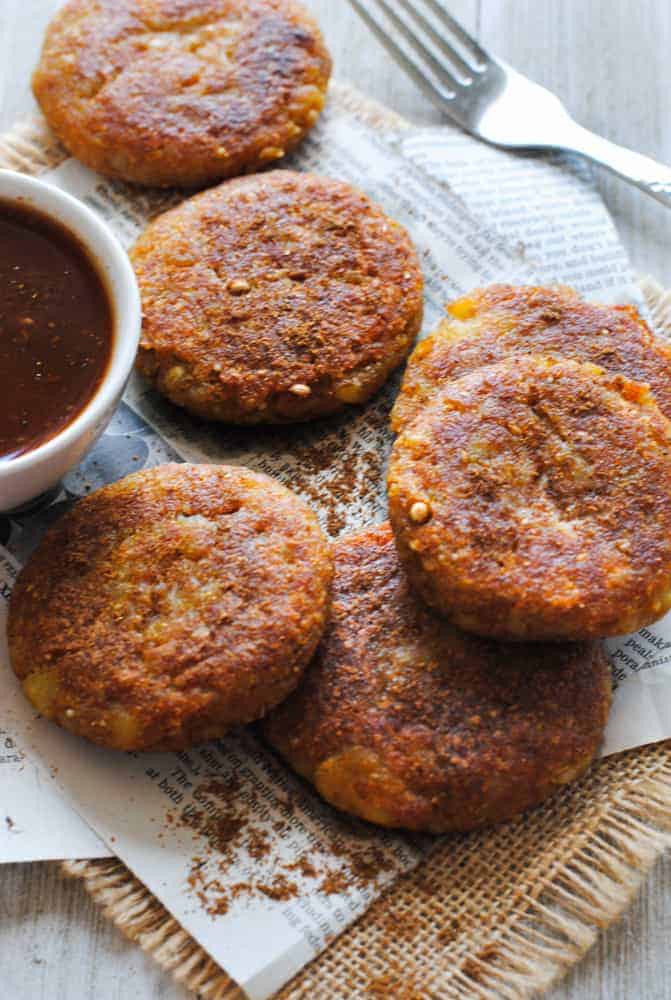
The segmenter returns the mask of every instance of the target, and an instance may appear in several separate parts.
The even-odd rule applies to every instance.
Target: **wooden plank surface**
[[[671,4],[664,0],[544,0],[451,0],[450,9],[493,50],[561,95],[582,124],[671,164]],[[0,867],[0,999],[9,1000],[186,1000],[186,994],[101,917],[78,883],[62,881],[55,864]],[[671,936],[671,858],[661,862],[625,919],[605,933],[588,958],[552,993],[552,1000],[671,1000],[671,960],[667,957]],[[411,119],[426,123],[439,121],[439,117],[368,33],[344,0],[309,0],[309,6],[318,14],[336,62],[336,73]],[[28,78],[36,59],[41,33],[58,0],[0,0],[0,132],[32,109]],[[636,268],[671,286],[671,256],[667,248],[671,227],[670,213],[620,182],[602,175],[599,183]]]

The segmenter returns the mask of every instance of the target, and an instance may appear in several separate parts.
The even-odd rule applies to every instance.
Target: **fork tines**
[[[486,70],[491,59],[473,37],[456,21],[439,0],[349,0],[352,5],[392,55],[433,99],[442,102],[449,100],[472,85],[476,78]]]

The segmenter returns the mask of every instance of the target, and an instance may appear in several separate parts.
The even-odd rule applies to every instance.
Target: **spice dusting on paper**
[[[292,882],[284,875],[280,874],[273,879],[272,883],[268,885],[260,883],[257,886],[258,891],[269,898],[278,901],[286,901],[300,894],[297,884]]]
[[[317,511],[321,511],[326,530],[331,537],[338,537],[351,526],[352,511],[366,511],[369,517],[375,515],[378,495],[382,506],[384,474],[391,437],[388,429],[392,395],[387,388],[365,412],[340,419],[340,426],[319,438],[294,446],[296,461],[284,472],[283,479],[288,486],[305,497]],[[337,453],[341,460],[335,464],[332,457]]]
[[[296,871],[305,878],[317,878],[318,872],[314,865],[305,854],[295,862],[287,866],[289,871]]]
[[[384,474],[392,441],[389,425],[389,414],[398,390],[400,377],[397,373],[367,407],[353,409],[343,414],[309,424],[290,427],[258,427],[253,430],[237,427],[212,427],[178,411],[155,392],[137,380],[131,383],[129,399],[159,432],[174,437],[182,456],[191,461],[239,462],[255,470],[277,478],[304,498],[318,514],[327,533],[333,537],[383,516],[386,509]]]
[[[255,788],[244,788],[238,776],[234,774],[224,779],[209,779],[196,784],[191,793],[194,800],[203,804],[203,809],[188,804],[181,813],[167,812],[165,821],[170,828],[190,831],[198,840],[198,854],[193,854],[186,882],[187,888],[212,918],[226,914],[236,900],[264,897],[275,902],[287,902],[302,895],[317,892],[327,897],[372,887],[389,864],[384,853],[377,845],[375,832],[366,828],[360,835],[361,844],[354,847],[337,838],[327,840],[311,853],[304,852],[296,860],[289,851],[286,860],[281,855],[282,841],[291,834],[291,823],[276,820],[269,825],[259,822],[258,816],[264,814]],[[297,807],[290,795],[282,804],[282,810],[290,819]],[[238,879],[241,872],[245,873],[245,880]]]

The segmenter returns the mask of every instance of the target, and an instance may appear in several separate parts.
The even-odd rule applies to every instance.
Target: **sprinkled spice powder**
[[[302,853],[298,859],[283,860],[273,846],[292,830],[289,821],[276,821],[266,827],[256,819],[259,804],[254,789],[243,788],[236,776],[225,779],[211,779],[200,784],[194,790],[194,798],[203,808],[190,805],[178,816],[168,814],[169,825],[178,825],[196,834],[203,842],[191,861],[187,882],[188,889],[212,918],[228,913],[233,902],[242,898],[264,898],[277,902],[288,902],[306,892],[330,896],[370,886],[388,868],[385,856],[373,841],[374,834],[360,833],[363,840],[370,836],[371,842],[355,848],[335,838],[312,854]],[[293,816],[295,805],[289,796],[283,805],[286,816]],[[233,881],[233,871],[246,877],[245,881]]]
[[[351,885],[346,875],[342,872],[336,871],[325,876],[319,884],[319,891],[327,895],[335,895],[347,891]]]
[[[318,874],[317,870],[312,862],[308,858],[305,854],[295,862],[287,866],[288,870],[292,871],[296,871],[305,878],[316,878]]]
[[[258,470],[280,478],[284,484],[304,497],[320,516],[329,535],[336,537],[360,522],[374,519],[385,506],[384,475],[392,440],[389,424],[389,414],[401,380],[399,375],[393,377],[364,412],[355,410],[339,416],[304,425],[244,428],[223,426],[214,432],[205,425],[180,413],[170,417],[194,426],[197,434],[207,440],[209,452],[224,462],[237,457]]]
[[[299,891],[296,883],[292,882],[283,874],[279,874],[273,880],[271,884],[258,883],[256,887],[259,892],[271,899],[277,901],[286,901],[299,895]]]

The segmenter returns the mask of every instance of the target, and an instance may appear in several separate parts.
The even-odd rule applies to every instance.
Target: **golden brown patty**
[[[508,362],[479,370],[452,383],[398,436],[392,456],[388,479],[390,514],[402,560],[425,600],[463,628],[483,635],[514,639],[584,639],[631,632],[659,618],[671,605],[671,423],[663,416],[646,387],[584,363],[519,355]]]
[[[370,398],[407,354],[421,325],[423,281],[416,254],[406,231],[350,185],[308,174],[277,171],[228,182],[197,196],[156,219],[141,236],[131,253],[143,299],[144,324],[138,366],[171,401],[204,418],[241,423],[296,421],[325,415]]]
[[[445,383],[481,367],[499,362],[518,354],[542,354],[592,362],[609,371],[649,385],[663,413],[671,419],[671,347],[654,335],[633,306],[603,306],[583,301],[573,290],[564,287],[548,288],[495,285],[474,292],[449,306],[450,318],[442,322],[435,332],[420,343],[409,360],[401,390],[392,413],[392,427],[397,433],[410,422]]]
[[[51,22],[33,81],[34,93],[51,127],[72,154],[100,173],[138,183],[162,186],[200,186],[275,161],[292,149],[315,123],[322,108],[332,65],[315,20],[295,0],[70,0]]]
[[[269,741],[331,804],[380,825],[438,832],[469,829],[507,819],[540,801],[584,772],[600,746],[611,699],[610,672],[598,644],[500,644],[464,634],[430,612],[415,596],[400,565],[388,524],[340,540],[335,547],[336,568],[332,617],[317,654],[297,691],[268,717],[264,726]]]
[[[82,500],[51,529],[19,577],[11,599],[8,632],[12,664],[27,696],[39,712],[66,728],[101,745],[124,750],[178,749],[222,735],[233,725],[257,719],[294,689],[324,627],[332,572],[331,554],[314,515],[300,499],[271,478],[241,468],[187,465],[168,465],[137,473]]]

